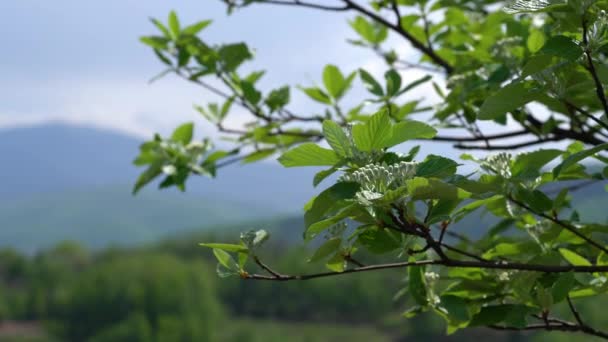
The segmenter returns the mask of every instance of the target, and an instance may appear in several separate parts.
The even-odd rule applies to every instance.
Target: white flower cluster
[[[503,271],[499,273],[497,279],[501,282],[508,282],[511,280],[510,276],[510,272],[507,271]]]
[[[608,17],[605,10],[601,10],[598,15],[598,18],[590,28],[588,34],[588,40],[592,50],[596,49],[608,42]]]
[[[425,272],[424,274],[425,278],[428,283],[433,283],[439,279],[440,277],[438,273],[434,272]]]
[[[394,190],[404,185],[406,180],[413,178],[416,173],[417,163],[411,162],[400,162],[400,163],[388,165],[384,164],[370,164],[358,169],[351,173],[344,173],[337,181],[348,182],[355,182],[359,184],[361,188],[357,195],[359,202],[366,206],[379,199],[389,190]]]
[[[491,155],[486,158],[481,162],[480,166],[487,171],[494,173],[501,176],[505,178],[511,178],[511,172],[510,168],[512,155],[508,153],[501,152],[497,154]]]
[[[399,162],[401,163],[391,165],[377,164],[369,164],[351,173],[347,173],[342,175],[339,180],[346,182],[355,182],[361,185],[361,190],[380,193],[399,187],[403,185],[405,180],[413,178],[416,172],[417,163],[411,162]]]

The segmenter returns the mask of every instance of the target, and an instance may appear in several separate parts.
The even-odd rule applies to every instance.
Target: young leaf
[[[577,60],[583,53],[583,49],[576,43],[570,38],[560,35],[552,37],[547,41],[539,52],[544,54],[551,55],[563,58],[568,60],[573,61]]]
[[[408,268],[409,286],[409,292],[414,299],[418,305],[425,306],[428,304],[426,285],[424,279],[424,267],[420,266],[412,266]]]
[[[541,93],[539,89],[534,86],[531,82],[515,82],[506,86],[485,100],[479,111],[478,116],[478,120],[494,120],[509,112],[519,108],[532,101]]]
[[[183,29],[182,33],[190,35],[195,35],[197,34],[208,26],[212,23],[212,20],[204,20],[188,26]]]
[[[279,162],[285,167],[312,166],[332,166],[339,161],[338,155],[332,150],[323,148],[313,143],[304,143],[286,152],[278,158]]]
[[[323,123],[323,131],[325,138],[334,151],[339,155],[343,157],[348,157],[352,156],[352,148],[351,143],[346,134],[341,126],[334,122],[330,120],[325,120]]]
[[[455,174],[459,164],[452,160],[451,159],[435,155],[429,155],[424,161],[417,166],[416,172],[416,176],[429,178],[430,177],[440,178],[444,178]]]
[[[556,167],[554,168],[553,173],[554,178],[557,178],[562,171],[582,160],[599,152],[604,150],[608,150],[608,143],[604,143],[596,146],[592,148],[573,154],[568,157],[561,163]]]
[[[339,69],[334,65],[328,65],[324,68],[323,75],[323,80],[325,87],[328,92],[334,99],[338,99],[341,94],[343,89],[345,85],[345,81],[344,77]]]
[[[214,254],[219,263],[227,269],[230,270],[237,271],[240,269],[238,264],[232,257],[229,253],[222,249],[216,248],[214,248],[213,251]]]
[[[168,18],[168,24],[171,36],[175,41],[179,35],[180,31],[180,24],[177,15],[175,11],[171,11]]]
[[[138,192],[147,184],[153,180],[162,173],[163,161],[157,161],[148,167],[145,171],[141,173],[136,182],[132,191],[132,194],[136,194]]]
[[[200,243],[199,245],[201,246],[210,248],[215,249],[219,249],[228,252],[248,252],[248,248],[242,245],[231,244],[213,243]]]
[[[400,90],[401,86],[401,81],[402,83],[401,77],[398,72],[393,69],[391,69],[385,73],[386,85],[386,92],[387,96],[393,96],[397,94]]]
[[[388,146],[388,144],[391,140],[392,134],[392,125],[388,116],[384,110],[382,110],[370,117],[368,121],[362,124],[358,124],[353,127],[352,133],[355,144],[360,151],[367,151],[378,150]]]
[[[301,90],[312,99],[318,102],[325,104],[331,104],[332,102],[329,96],[324,92],[320,89],[315,87],[311,87],[307,88],[299,87],[300,91]]]
[[[572,251],[565,248],[560,248],[559,251],[562,256],[571,264],[574,266],[590,266],[592,265],[587,259]]]
[[[340,209],[335,207],[341,203],[348,199],[352,199],[360,188],[359,184],[350,182],[338,182],[325,190],[312,200],[306,205],[306,212],[304,217],[305,221],[305,226],[308,227],[324,218],[328,213],[335,209]],[[347,202],[341,206],[344,207],[348,207]]]
[[[182,143],[184,145],[186,145],[191,142],[193,135],[193,129],[194,125],[191,121],[190,123],[186,123],[181,125],[175,129],[173,133],[172,132],[171,140]]]
[[[230,72],[236,70],[241,64],[247,60],[252,58],[253,56],[245,43],[235,43],[221,46],[218,51],[219,57],[221,58],[225,70]]]
[[[368,91],[375,95],[379,96],[383,96],[384,92],[381,85],[373,78],[373,76],[363,69],[359,69],[359,74]]]
[[[315,262],[323,259],[327,257],[331,254],[336,252],[340,247],[342,240],[341,238],[336,237],[328,240],[317,249],[313,255],[309,258],[308,262]]]
[[[395,146],[409,140],[416,139],[430,139],[434,137],[438,132],[432,127],[424,123],[417,121],[411,120],[406,121],[402,121],[396,124],[392,128],[391,138],[387,141],[386,146],[389,147]]]

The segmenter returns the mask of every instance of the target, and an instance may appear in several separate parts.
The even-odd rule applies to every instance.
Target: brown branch
[[[549,142],[562,140],[565,138],[557,137],[551,137],[549,138],[542,138],[535,140],[519,143],[510,144],[506,145],[470,145],[458,144],[454,145],[455,148],[467,150],[508,150],[517,149],[530,146],[541,144]],[[488,141],[485,139],[479,139],[481,140]]]
[[[441,242],[441,246],[453,252],[472,258],[479,261],[485,262],[489,262],[489,260],[485,259],[484,258],[455,247]]]
[[[590,238],[586,236],[578,230],[578,228],[568,223],[558,219],[554,217],[541,212],[541,213],[537,212],[523,202],[517,200],[510,195],[506,197],[510,201],[525,209],[531,213],[538,216],[542,217],[555,223],[582,239],[591,245],[608,254],[608,249],[604,246]]]
[[[265,4],[279,5],[292,6],[297,6],[301,7],[321,10],[328,11],[345,11],[350,9],[349,5],[343,6],[329,6],[306,2],[298,0],[291,1],[271,0],[259,0],[254,3]],[[241,5],[237,7],[242,7]]]
[[[577,266],[571,265],[553,265],[531,264],[501,261],[497,262],[489,261],[468,261],[447,259],[449,260],[424,260],[420,261],[379,264],[344,270],[343,272],[327,272],[298,275],[286,275],[278,274],[278,276],[269,276],[254,274],[249,274],[246,278],[259,280],[280,281],[307,280],[319,278],[344,275],[348,274],[399,268],[405,268],[415,266],[435,265],[456,268],[477,268],[539,272],[546,273],[565,273],[570,272],[583,273],[608,272],[608,265]]]
[[[595,68],[589,47],[589,44],[587,36],[588,32],[587,22],[584,16],[582,20],[583,34],[583,42],[585,46],[585,51],[584,53],[587,60],[587,68],[586,68],[592,77],[595,84],[596,90],[596,94],[599,100],[603,107],[606,116],[608,116],[608,102],[605,95],[605,91]]]
[[[575,110],[582,114],[582,115],[595,122],[602,127],[606,129],[608,129],[608,124],[597,118],[592,114],[585,110],[577,106],[570,102],[564,102],[569,106],[570,106]]]
[[[584,324],[582,320],[571,299],[570,296],[568,296],[566,297],[568,305],[573,315],[580,326],[583,326]]]
[[[351,0],[343,0],[344,3],[352,9],[362,14],[392,30],[408,41],[412,46],[426,55],[435,63],[441,66],[445,70],[447,74],[451,74],[454,69],[448,62],[420,41],[407,31],[403,29],[400,25],[391,23],[379,15],[367,9]]]
[[[446,136],[437,136],[431,139],[437,141],[456,142],[472,142],[488,140],[494,140],[510,138],[530,134],[530,132],[526,130],[517,131],[492,135],[487,135],[483,137],[478,136],[470,137]]]
[[[548,323],[537,324],[533,324],[523,327],[513,327],[509,326],[491,325],[487,327],[497,330],[520,331],[527,331],[540,330],[555,331],[580,332],[598,337],[605,339],[608,339],[608,333],[597,330],[586,325],[579,325],[569,322],[555,319],[551,319]]]
[[[263,269],[274,277],[278,279],[281,279],[287,277],[275,271],[262,262],[261,261],[257,256],[252,257],[254,258],[255,263],[261,267]]]

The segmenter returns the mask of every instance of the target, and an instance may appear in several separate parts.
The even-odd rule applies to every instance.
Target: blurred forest
[[[351,341],[407,341],[411,340],[466,341],[477,338],[511,341],[527,340],[564,341],[573,336],[556,332],[533,335],[518,333],[509,334],[485,329],[468,330],[446,337],[444,322],[431,315],[424,315],[412,320],[405,320],[402,315],[409,305],[404,296],[395,295],[403,286],[401,270],[346,276],[348,280],[333,278],[289,283],[246,281],[236,278],[218,278],[215,273],[215,262],[210,252],[196,245],[195,241],[218,241],[241,227],[225,227],[220,234],[196,232],[137,248],[108,248],[93,252],[74,242],[63,242],[54,247],[29,256],[11,249],[3,249],[0,254],[0,341],[286,341],[329,341],[347,339]],[[273,253],[264,257],[273,261],[277,269],[289,269],[295,272],[311,272],[319,269],[313,265],[303,265],[298,261],[312,253],[304,247],[295,247],[290,238],[302,223],[294,219],[279,221],[285,233],[276,232],[267,249]],[[601,324],[608,324],[608,320],[602,313],[602,303],[583,303],[583,314]],[[373,261],[374,256],[368,255],[366,262]]]

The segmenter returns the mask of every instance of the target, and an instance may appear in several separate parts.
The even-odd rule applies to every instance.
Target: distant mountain
[[[251,205],[223,200],[199,199],[195,200],[175,193],[146,193],[140,196],[132,197],[127,187],[105,186],[104,187],[43,194],[32,196],[24,196],[15,200],[5,199],[0,201],[0,247],[12,247],[28,252],[53,245],[62,240],[76,240],[94,249],[112,244],[127,245],[146,243],[187,230],[198,228],[215,229],[228,224],[237,224],[246,225],[247,221],[268,217],[264,210]]]
[[[78,240],[92,247],[101,247],[111,244],[129,245],[152,241],[197,229],[207,230],[236,225],[242,229],[269,227],[251,226],[266,222],[271,226],[288,226],[283,238],[299,242],[302,233],[301,224],[276,224],[275,217],[301,218],[302,206],[322,189],[312,188],[312,178],[317,169],[311,168],[284,169],[275,163],[260,163],[243,166],[235,165],[220,170],[218,178],[212,179],[197,177],[190,182],[186,193],[169,190],[160,191],[151,186],[135,197],[130,195],[131,187],[139,172],[131,163],[137,152],[141,140],[114,132],[75,126],[55,124],[0,131],[0,246],[12,246],[30,252],[66,239]],[[602,183],[584,187],[573,193],[582,220],[607,220],[608,216],[604,209],[608,196]],[[488,215],[481,217],[473,215],[451,228],[473,237],[479,236],[495,223],[496,219]]]
[[[132,161],[138,152],[138,147],[142,140],[114,132],[84,127],[59,124],[51,124],[23,128],[0,130],[0,179],[5,180],[0,187],[0,198],[12,198],[19,196],[66,190],[81,190],[99,186],[121,184],[130,189],[141,169],[132,166]],[[214,199],[223,199],[248,203],[254,202],[260,205],[266,204],[268,208],[278,212],[297,212],[315,192],[311,185],[315,170],[310,168],[285,169],[276,163],[259,163],[245,166],[234,165],[221,169],[216,179],[194,178],[188,185],[188,193],[204,195]],[[146,191],[159,191],[152,186]]]
[[[132,244],[150,241],[176,232],[198,228],[208,229],[223,225],[301,213],[301,208],[316,191],[311,185],[315,169],[284,169],[279,164],[263,163],[243,166],[235,165],[220,170],[218,179],[193,178],[185,194],[172,190],[159,190],[151,186],[133,198],[129,192],[140,170],[131,164],[138,151],[141,140],[114,132],[68,125],[54,124],[0,131],[0,177],[3,181],[0,187],[0,245],[17,247],[29,252],[65,239],[75,239],[96,248],[112,243]]]

